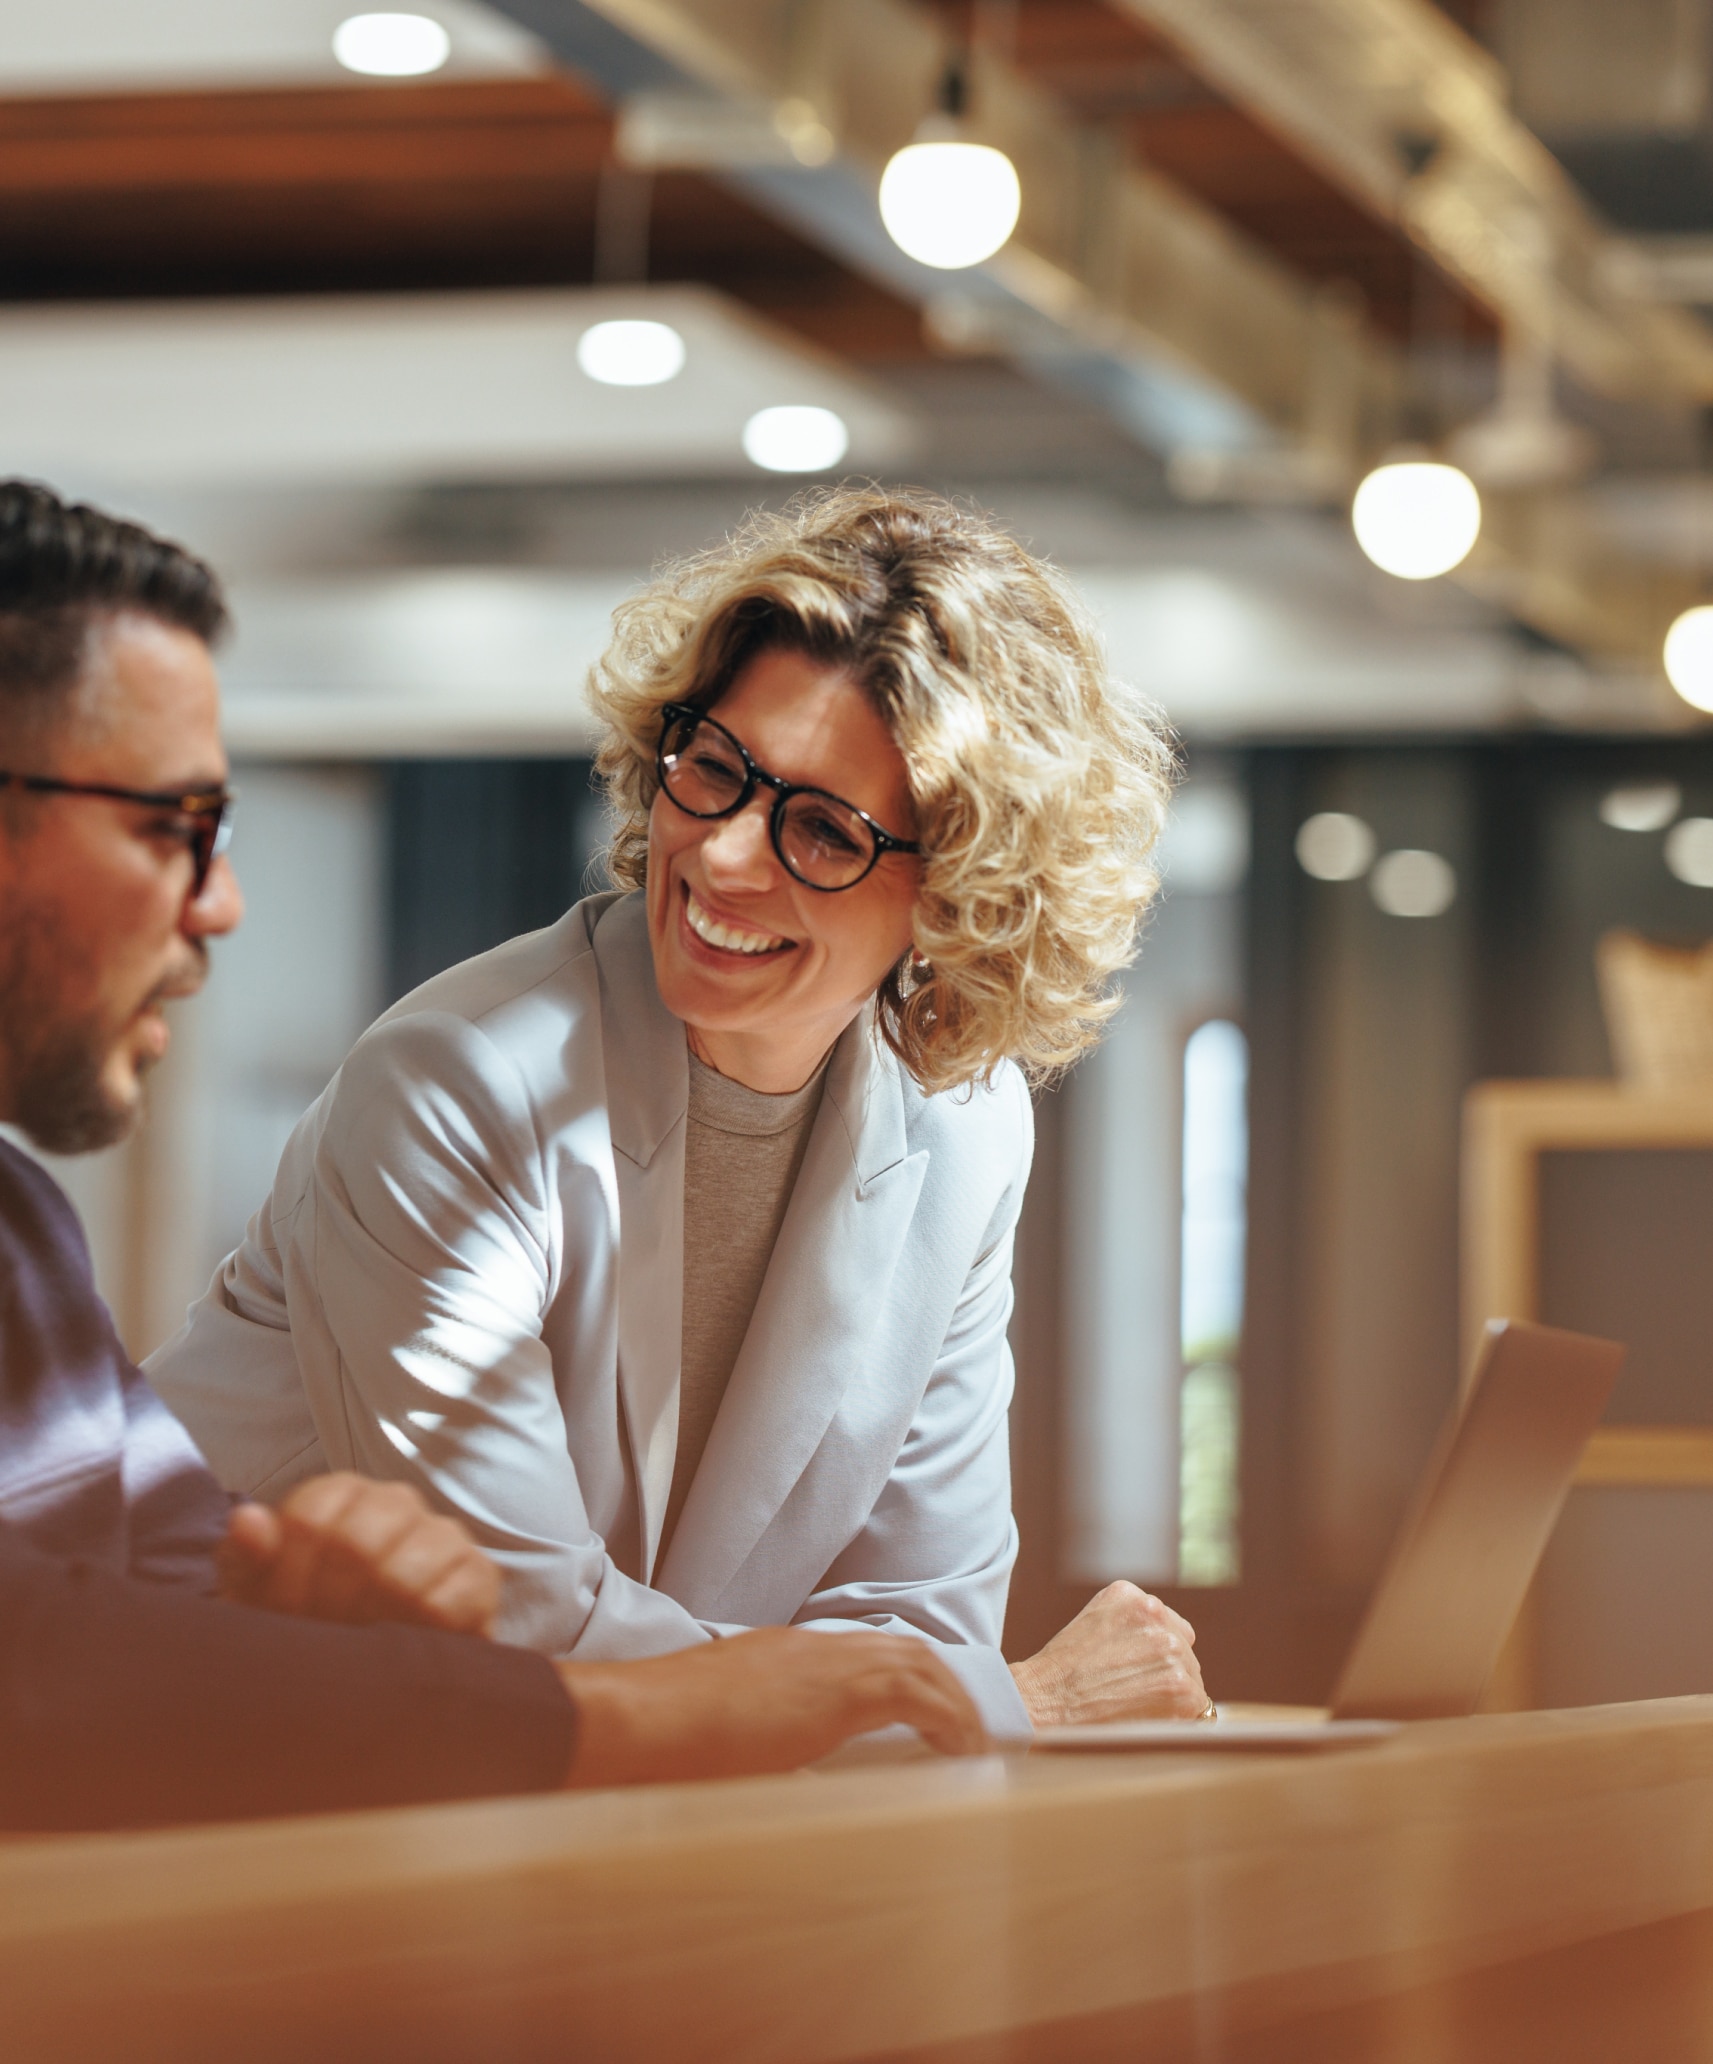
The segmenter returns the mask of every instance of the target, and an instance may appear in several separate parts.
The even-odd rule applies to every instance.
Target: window
[[[1180,1427],[1179,1582],[1189,1585],[1229,1584],[1238,1578],[1240,1383],[1238,1362],[1242,1329],[1246,1226],[1248,1048],[1242,1029],[1228,1019],[1212,1019],[1192,1031],[1183,1048],[1180,1253]]]

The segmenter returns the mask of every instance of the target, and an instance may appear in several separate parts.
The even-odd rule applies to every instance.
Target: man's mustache
[[[206,942],[186,942],[186,957],[151,990],[139,1010],[146,1011],[168,1001],[185,999],[197,993],[206,983],[210,968],[210,956]]]

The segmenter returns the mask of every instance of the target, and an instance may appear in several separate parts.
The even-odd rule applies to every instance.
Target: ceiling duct
[[[1622,397],[1713,401],[1713,332],[1677,308],[1639,301],[1625,288],[1622,246],[1591,209],[1558,159],[1511,107],[1505,68],[1427,0],[1111,0],[1169,41],[1206,80],[1258,116],[1361,203],[1391,220],[1512,328],[1539,338],[1588,388]],[[1651,10],[1701,11],[1702,0],[1517,0],[1521,11],[1534,10],[1543,48],[1570,15],[1622,25]]]
[[[766,8],[747,0],[496,0],[614,99],[690,91],[744,104],[762,161],[718,174],[848,264],[930,311],[930,328],[945,344],[1005,349],[1020,366],[1095,400],[1135,437],[1170,456],[1179,487],[1208,498],[1333,499],[1408,423],[1412,401],[1409,366],[1397,346],[1165,177],[1129,159],[1111,125],[1082,121],[988,43],[969,52],[971,135],[1006,152],[1022,176],[1023,212],[1015,237],[995,258],[948,279],[906,258],[884,233],[875,199],[880,170],[929,109],[953,48],[944,22],[908,0],[800,0]],[[1638,302],[1610,273],[1615,245],[1547,150],[1509,112],[1502,69],[1425,0],[1110,0],[1174,42],[1203,79],[1260,118],[1371,210],[1397,222],[1518,333],[1554,349],[1565,367],[1594,388],[1651,398],[1713,398],[1713,335],[1683,310]],[[1650,669],[1684,592],[1683,575],[1629,563],[1562,494],[1497,496],[1476,551],[1457,576],[1556,641]],[[836,145],[826,165],[781,164],[755,110],[807,107]]]
[[[1497,46],[1511,79],[1513,104],[1520,118],[1539,134],[1615,226],[1638,233],[1678,235],[1713,232],[1713,33],[1707,0],[1502,0],[1494,21]]]
[[[949,278],[906,257],[884,232],[875,199],[880,171],[935,105],[952,47],[941,21],[905,0],[802,0],[776,8],[724,0],[503,0],[499,3],[620,103],[624,149],[639,163],[699,161],[863,273],[940,312],[933,333],[956,349],[1000,348],[1034,373],[1095,399],[1150,448],[1256,449],[1319,439],[1318,393],[1333,386],[1348,397],[1354,441],[1330,457],[1345,473],[1359,463],[1361,445],[1384,440],[1403,405],[1403,366],[1384,342],[1328,314],[1312,288],[1190,196],[1126,157],[1111,135],[1076,118],[987,43],[967,52],[969,137],[1003,149],[1023,178],[1023,214],[1015,236],[993,259]],[[670,133],[674,106],[692,117],[676,140]],[[729,118],[706,108],[707,95],[734,105]],[[809,136],[815,148],[809,159],[792,141]],[[817,131],[833,142],[826,164]]]
[[[1593,435],[1558,412],[1552,353],[1532,336],[1507,329],[1501,340],[1499,393],[1494,408],[1461,428],[1449,442],[1447,454],[1485,490],[1523,492],[1568,485],[1590,473],[1599,455]]]

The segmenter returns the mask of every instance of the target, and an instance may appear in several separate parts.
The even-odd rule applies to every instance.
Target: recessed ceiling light
[[[418,13],[358,13],[342,22],[333,35],[333,52],[338,62],[348,70],[364,75],[398,77],[425,75],[441,68],[450,56],[451,40],[442,23]]]
[[[743,450],[753,463],[767,470],[781,472],[818,472],[833,467],[844,457],[849,445],[849,433],[843,420],[833,411],[819,406],[788,405],[765,408],[749,418],[742,435]]]
[[[1351,519],[1360,548],[1373,563],[1395,577],[1412,580],[1432,579],[1455,569],[1473,548],[1480,531],[1481,507],[1476,487],[1460,469],[1435,462],[1403,461],[1379,466],[1364,479],[1355,496]]]
[[[667,324],[655,320],[617,319],[597,323],[582,333],[577,346],[578,365],[588,377],[602,384],[636,387],[658,385],[671,380],[684,368],[687,350],[680,334]]]

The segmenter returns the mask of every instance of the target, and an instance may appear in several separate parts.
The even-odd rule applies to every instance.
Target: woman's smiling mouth
[[[717,917],[700,902],[692,888],[684,884],[684,911],[687,924],[699,941],[719,951],[746,956],[768,954],[791,946],[794,942],[775,934],[760,931]]]

